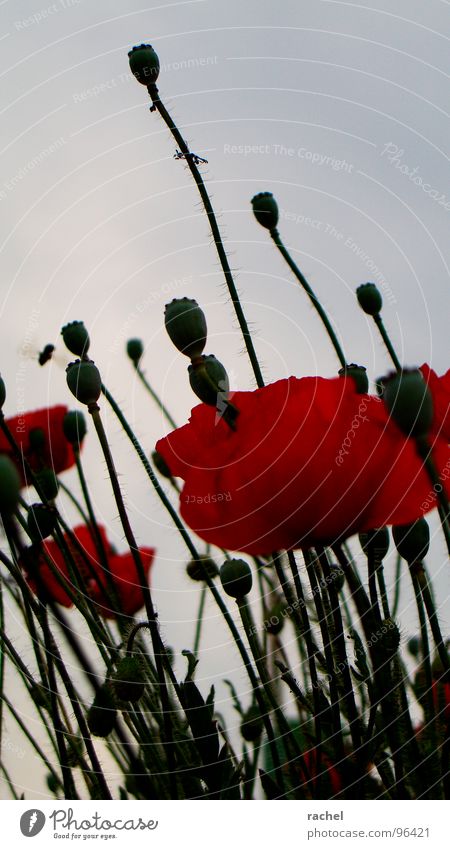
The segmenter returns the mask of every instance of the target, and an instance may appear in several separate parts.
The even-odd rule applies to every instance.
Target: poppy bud
[[[392,531],[394,542],[398,552],[403,559],[410,565],[416,562],[422,562],[429,550],[430,534],[428,523],[423,517],[414,522],[403,525],[393,526]]]
[[[160,67],[159,59],[155,51],[151,45],[147,44],[141,44],[132,48],[128,53],[130,69],[132,73],[139,82],[147,87],[150,83],[155,83],[159,75]]]
[[[46,778],[47,787],[51,794],[55,794],[61,789],[62,789],[59,781],[56,775],[52,773],[49,773]]]
[[[380,564],[388,553],[390,541],[388,528],[384,527],[383,528],[375,529],[362,533],[359,536],[360,543],[363,550],[367,557]]]
[[[107,684],[103,684],[97,692],[87,714],[87,722],[90,732],[95,736],[102,737],[106,737],[110,734],[114,727],[116,722],[117,712],[111,692]]]
[[[75,410],[66,413],[63,420],[63,432],[68,442],[72,445],[74,449],[79,450],[87,431],[85,416],[81,411]]]
[[[52,501],[57,497],[59,489],[59,484],[56,476],[53,470],[49,468],[44,468],[35,473],[36,482],[39,488],[43,493],[43,495],[47,500]]]
[[[14,511],[17,505],[20,491],[20,480],[18,472],[15,465],[9,457],[5,455],[0,455],[0,513],[10,514]]]
[[[272,635],[277,635],[282,631],[287,613],[285,604],[282,599],[278,599],[268,612],[267,617],[264,623],[265,630]]]
[[[413,636],[408,640],[407,644],[407,648],[412,657],[418,658],[420,653],[421,647],[421,642],[419,636]]]
[[[229,392],[229,382],[227,373],[223,365],[218,361],[214,355],[206,355],[201,358],[201,361],[188,367],[189,381],[192,389],[196,395],[202,402],[212,406],[216,406],[218,401],[218,395],[226,399]]]
[[[364,312],[368,315],[374,316],[380,313],[382,306],[382,298],[377,286],[373,283],[369,282],[359,286],[356,291],[357,298],[360,306]]]
[[[66,378],[69,389],[79,402],[88,405],[96,403],[100,395],[102,384],[100,372],[93,361],[83,361],[77,360],[73,363],[70,363],[66,370]]]
[[[160,453],[156,451],[153,451],[151,456],[154,465],[157,470],[163,477],[170,478],[172,477],[169,467]]]
[[[195,300],[186,297],[181,299],[173,299],[165,308],[165,327],[172,342],[179,351],[192,359],[201,356],[206,343],[207,329],[205,315]]]
[[[64,342],[69,351],[77,356],[82,357],[86,356],[90,343],[89,335],[87,329],[82,321],[73,321],[64,326],[61,331]]]
[[[343,588],[345,581],[345,574],[342,568],[337,565],[331,567],[329,576],[331,585],[335,587],[336,592],[340,592]]]
[[[143,344],[141,340],[137,338],[133,338],[128,341],[126,347],[127,354],[128,356],[135,366],[137,366],[143,354],[144,348]]]
[[[383,399],[391,416],[406,436],[421,437],[426,436],[430,429],[433,417],[433,404],[431,394],[419,370],[414,369],[391,374],[387,379],[384,386]]]
[[[254,196],[251,201],[254,215],[257,221],[264,227],[270,230],[276,229],[279,216],[277,203],[271,192],[263,192]]]
[[[117,699],[134,703],[138,702],[144,693],[146,684],[141,662],[137,657],[131,656],[127,656],[120,660],[114,673],[111,680],[112,689]]]
[[[27,529],[30,537],[33,542],[39,542],[52,534],[56,524],[56,512],[54,508],[41,503],[37,503],[30,506],[27,517]]]
[[[348,365],[347,365],[339,370],[338,375],[344,377],[352,377],[355,383],[356,389],[359,394],[364,394],[368,393],[369,387],[369,383],[367,375],[367,371],[365,367],[353,363]]]
[[[39,428],[32,428],[29,432],[29,440],[30,450],[37,454],[41,454],[45,448],[46,442],[46,438],[43,429],[38,427]]]
[[[29,694],[33,701],[36,705],[43,709],[49,710],[49,700],[48,691],[42,683],[33,683],[30,687]]]
[[[3,407],[4,403],[6,399],[6,387],[3,379],[0,374],[0,411]]]
[[[263,732],[263,723],[259,709],[256,705],[252,705],[246,712],[243,717],[240,728],[241,734],[244,740],[248,742],[253,742],[259,739]]]
[[[189,562],[186,567],[186,573],[193,581],[201,581],[205,580],[204,572],[206,571],[208,575],[211,579],[215,578],[218,574],[218,569],[216,564],[213,559],[206,555],[200,555],[198,559],[201,563],[194,559]]]
[[[241,598],[248,594],[252,587],[252,574],[249,566],[243,559],[231,559],[225,561],[220,569],[220,577],[223,588],[227,595],[236,599]]]

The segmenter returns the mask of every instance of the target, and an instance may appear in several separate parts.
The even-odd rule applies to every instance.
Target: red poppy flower
[[[22,414],[12,418],[4,419],[24,457],[30,465],[33,471],[38,471],[44,467],[50,467],[57,474],[73,466],[75,462],[73,450],[63,433],[63,420],[68,408],[62,405],[58,405],[53,407]],[[9,455],[17,465],[22,481],[22,485],[28,485],[25,469],[17,460],[5,435],[0,431],[0,453]],[[30,443],[30,433],[33,440],[33,431],[41,431],[43,435],[42,445],[34,446]]]
[[[158,442],[156,447],[173,475],[185,480],[179,511],[187,524],[203,539],[218,546],[254,554],[266,554],[277,549],[332,542],[364,530],[389,524],[403,524],[414,520],[435,506],[435,495],[417,454],[414,442],[403,435],[388,413],[383,402],[374,396],[357,394],[353,378],[298,378],[292,377],[251,392],[237,392],[231,397],[239,412],[235,430],[231,430],[212,407],[202,404],[193,409],[189,423]],[[437,434],[433,438],[433,456],[439,471],[450,467],[449,441]],[[450,481],[448,477],[443,485],[450,491]]]
[[[77,526],[72,531],[83,549],[84,558],[66,535],[65,540],[84,580],[85,592],[98,605],[99,611],[104,618],[115,618],[116,610],[112,608],[113,600],[108,595],[108,585],[100,554],[90,529],[86,526]],[[120,612],[130,617],[143,606],[143,595],[133,558],[130,552],[122,554],[116,554],[107,539],[105,529],[100,525],[99,529],[111,576],[120,605]],[[45,589],[53,600],[66,607],[72,607],[72,601],[42,556],[39,565],[39,575]],[[69,571],[62,551],[54,541],[46,541],[42,544],[46,554],[64,578],[70,582]],[[148,575],[155,553],[153,548],[143,547],[139,549],[146,577]],[[36,581],[28,574],[29,585],[36,591]]]

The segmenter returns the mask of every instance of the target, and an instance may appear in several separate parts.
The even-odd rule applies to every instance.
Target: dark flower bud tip
[[[114,694],[119,701],[126,701],[134,703],[138,702],[143,695],[145,690],[146,682],[141,662],[138,657],[128,656],[119,661],[116,670],[112,676],[111,683]]]
[[[261,225],[270,230],[274,229],[277,227],[279,216],[277,203],[271,192],[263,192],[254,196],[251,201],[254,215],[256,219]]]
[[[39,428],[32,428],[29,432],[29,442],[30,450],[34,452],[39,455],[43,453],[46,443],[46,437],[43,429],[38,427]]]
[[[100,372],[93,361],[82,361],[78,360],[73,363],[69,364],[66,370],[66,378],[69,389],[79,402],[88,405],[96,403],[100,395],[102,384]]]
[[[5,455],[0,455],[0,512],[9,515],[14,511],[17,505],[20,491],[20,480],[18,472],[15,465],[9,457]]]
[[[56,525],[56,510],[52,507],[41,503],[37,503],[30,506],[27,517],[27,527],[30,538],[34,542],[39,542],[47,537],[51,535]]]
[[[388,553],[390,543],[389,530],[384,526],[383,528],[375,529],[360,534],[359,537],[360,543],[363,550],[367,557],[377,563],[381,563]]]
[[[213,559],[206,555],[201,555],[199,558],[200,563],[196,560],[190,560],[186,567],[186,572],[191,579],[195,581],[201,581],[205,580],[205,571],[211,579],[215,578],[218,574],[218,569],[216,564]]]
[[[240,728],[243,739],[248,742],[253,742],[259,739],[262,735],[264,726],[259,708],[255,705],[253,705],[244,714]]]
[[[61,331],[64,342],[69,351],[77,356],[82,357],[86,356],[88,350],[90,345],[90,340],[88,332],[83,322],[81,321],[73,321],[64,326]]]
[[[377,286],[373,283],[369,282],[359,286],[356,291],[358,302],[363,311],[368,315],[374,316],[380,313],[382,306],[382,298]]]
[[[391,416],[406,436],[421,437],[426,436],[430,429],[433,417],[433,404],[431,394],[419,369],[404,370],[399,373],[393,373],[385,379],[384,386],[383,399]]]
[[[202,402],[212,406],[217,406],[221,399],[225,402],[229,393],[229,381],[227,373],[223,365],[218,361],[214,355],[205,355],[193,365],[188,366],[189,380],[192,389],[195,394]]]
[[[248,594],[252,587],[252,574],[249,566],[243,559],[231,559],[225,561],[220,569],[220,578],[224,591],[231,597],[236,599],[241,598]]]
[[[63,421],[63,431],[67,440],[75,449],[79,449],[86,434],[87,430],[86,422],[84,414],[81,411],[75,410],[65,414]]]
[[[205,315],[195,300],[186,298],[172,300],[165,308],[165,327],[172,342],[179,351],[192,359],[202,355],[206,342],[207,330]]]
[[[126,347],[127,354],[128,356],[135,366],[137,366],[143,354],[144,346],[141,340],[137,338],[133,338],[128,341]]]
[[[44,468],[35,473],[36,484],[43,497],[49,501],[53,501],[57,497],[59,489],[59,484],[57,478],[53,469],[48,468]]]
[[[159,75],[160,65],[158,56],[152,46],[148,44],[141,44],[132,48],[128,55],[131,72],[140,83],[146,86],[152,83],[155,83]]]
[[[407,647],[408,651],[413,657],[418,658],[421,650],[421,642],[419,636],[414,636],[409,639],[407,643]]]
[[[393,537],[397,550],[401,557],[411,565],[416,562],[422,562],[427,555],[429,549],[430,537],[430,533],[428,523],[423,517],[410,524],[393,526],[392,531]]]
[[[115,725],[117,714],[116,708],[110,688],[107,684],[103,684],[97,692],[87,714],[87,722],[89,729],[94,736],[103,737],[107,737],[111,732]]]

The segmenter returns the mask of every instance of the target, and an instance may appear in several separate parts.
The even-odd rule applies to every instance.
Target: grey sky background
[[[441,374],[449,367],[448,223],[450,216],[448,149],[449,3],[442,0],[360,0],[283,0],[276,2],[201,0],[150,5],[143,1],[59,0],[47,5],[38,0],[0,1],[0,111],[2,118],[0,170],[0,369],[7,385],[6,415],[73,400],[66,389],[64,368],[70,357],[58,339],[62,324],[82,318],[91,332],[92,355],[147,451],[168,428],[135,380],[123,350],[127,339],[137,335],[145,341],[145,374],[182,425],[195,401],[188,384],[185,359],[174,350],[163,328],[164,304],[173,297],[195,297],[206,312],[209,330],[207,350],[226,364],[234,390],[255,386],[198,197],[185,165],[173,158],[175,147],[159,116],[150,113],[147,92],[129,75],[127,52],[135,43],[152,42],[161,60],[160,94],[194,151],[209,160],[202,170],[211,193],[267,382],[293,374],[333,376],[337,369],[333,352],[313,311],[250,210],[250,199],[257,191],[273,191],[281,209],[280,233],[331,316],[350,359],[366,365],[372,380],[390,368],[384,348],[355,301],[355,288],[374,278],[383,292],[385,321],[402,361],[411,366],[427,361]],[[185,553],[108,409],[103,411],[138,541],[159,548],[152,577],[164,638],[177,652],[192,645],[198,591],[184,575]],[[248,685],[210,603],[198,679],[203,688],[216,681],[219,707],[234,723],[222,678],[232,678],[244,694]],[[125,547],[97,442],[90,434],[84,452],[97,512],[119,550]],[[4,761],[28,799],[45,793],[40,768],[8,719]],[[441,539],[436,532],[430,566],[448,630],[448,567]],[[400,621],[405,636],[414,620],[409,585],[405,582]],[[40,370],[35,353],[49,342],[58,346],[54,362]],[[31,655],[12,610],[8,623],[31,664]],[[11,684],[27,724],[35,726],[36,717]],[[75,514],[63,498],[60,503],[72,523]],[[64,481],[75,485],[75,475],[67,472]]]

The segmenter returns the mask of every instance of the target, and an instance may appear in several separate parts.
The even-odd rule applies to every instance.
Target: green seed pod
[[[137,703],[143,695],[145,690],[146,682],[141,662],[137,656],[126,656],[119,661],[116,669],[111,678],[111,684],[114,694],[119,701],[126,702]]]
[[[53,501],[57,497],[59,489],[59,484],[56,476],[53,470],[49,468],[45,468],[35,473],[35,477],[39,490],[43,492],[43,497],[49,501]]]
[[[369,383],[367,375],[367,371],[365,367],[353,363],[348,365],[347,365],[339,370],[338,375],[344,377],[349,377],[353,378],[358,394],[364,394],[368,393],[369,387]]]
[[[379,314],[382,308],[382,298],[377,286],[373,283],[369,282],[359,286],[356,291],[358,302],[363,311],[368,315],[374,316]]]
[[[419,370],[413,369],[391,374],[385,381],[383,399],[390,415],[406,436],[421,437],[426,436],[430,429],[433,417],[433,403],[431,394]]]
[[[279,216],[277,203],[271,192],[263,192],[254,196],[251,201],[254,215],[257,221],[264,227],[270,230],[274,229],[277,227]]]
[[[417,636],[413,636],[408,640],[407,644],[407,648],[412,657],[418,658],[421,650],[421,639]]]
[[[154,465],[158,472],[164,477],[170,479],[172,476],[169,467],[160,453],[156,451],[153,451],[151,456]]]
[[[393,619],[390,617],[382,620],[380,631],[381,631],[380,644],[387,657],[390,657],[394,655],[399,647],[401,638],[399,628]]]
[[[207,328],[205,315],[195,300],[186,297],[181,299],[173,299],[165,308],[165,327],[172,342],[179,351],[191,359],[201,356],[205,347],[207,335]]]
[[[90,340],[88,332],[83,322],[81,321],[73,321],[64,326],[61,331],[64,342],[69,351],[79,357],[86,357],[90,345]]]
[[[6,399],[6,387],[3,379],[0,374],[0,410],[2,409]]]
[[[203,569],[197,561],[193,559],[187,564],[186,569],[187,574],[193,581],[201,581],[205,580],[204,575],[204,569],[212,580],[214,578],[218,575],[218,569],[214,560],[210,557],[206,555],[200,555],[199,558],[203,567]]]
[[[97,692],[87,714],[87,722],[89,729],[94,736],[103,737],[107,737],[114,728],[117,716],[117,710],[108,684],[104,683]]]
[[[231,559],[225,561],[220,569],[220,578],[223,588],[227,595],[236,599],[241,598],[248,594],[252,587],[252,574],[249,566],[243,559]]]
[[[428,523],[423,517],[414,522],[403,525],[393,526],[392,531],[393,537],[397,550],[401,557],[411,565],[416,562],[422,562],[427,555],[429,549],[430,537],[430,533]]]
[[[255,742],[260,738],[263,732],[264,726],[260,711],[257,705],[252,705],[246,712],[243,717],[240,727],[241,734],[244,740],[248,742]]]
[[[39,428],[32,428],[29,432],[29,442],[30,450],[34,452],[38,455],[42,454],[45,448],[46,444],[46,437],[43,429],[38,427]]]
[[[27,517],[27,529],[30,537],[33,542],[39,542],[51,535],[56,525],[56,509],[41,503],[37,503],[30,506]]]
[[[6,455],[0,455],[0,512],[9,515],[15,510],[18,502],[20,490],[20,478],[16,467],[12,460]]]
[[[359,538],[361,546],[367,558],[369,558],[375,561],[375,563],[381,563],[388,553],[390,542],[389,530],[385,527],[377,529],[374,529],[360,534]]]
[[[95,404],[100,396],[102,384],[100,372],[93,361],[82,361],[78,360],[73,363],[69,364],[66,370],[66,379],[68,387],[77,400],[81,403],[88,405]]]
[[[144,350],[144,346],[141,340],[137,338],[133,338],[128,341],[126,347],[127,354],[128,356],[135,366],[137,366],[143,354]]]
[[[63,432],[68,442],[72,445],[75,450],[79,450],[87,431],[86,420],[84,415],[81,411],[75,410],[66,413],[63,420]]]
[[[151,45],[147,44],[141,44],[132,48],[128,53],[130,68],[137,81],[146,86],[152,83],[155,83],[159,75],[160,67],[159,59],[155,51]]]
[[[229,392],[229,382],[227,373],[223,365],[218,361],[214,355],[207,355],[202,357],[200,363],[198,360],[195,364],[188,367],[189,381],[192,389],[196,395],[202,402],[211,406],[217,406],[218,398],[227,399]]]

